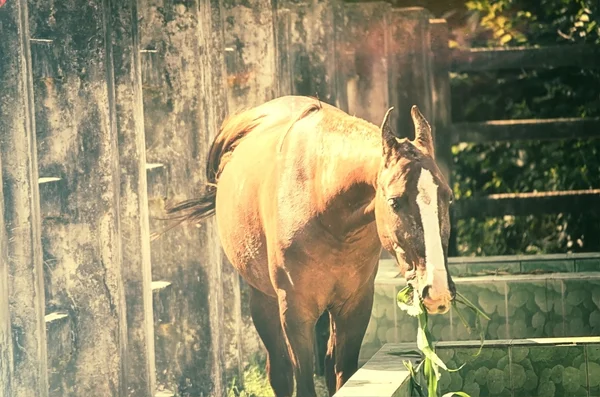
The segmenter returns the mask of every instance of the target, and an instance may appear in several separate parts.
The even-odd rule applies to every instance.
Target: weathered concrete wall
[[[3,211],[0,211],[0,364],[0,396],[3,397],[12,395],[12,372],[13,374],[12,361],[13,354],[12,350],[11,329],[9,306],[9,294],[8,287],[9,283],[8,264],[8,254]],[[2,184],[0,182],[0,209],[4,209],[4,200]],[[0,179],[2,175],[2,165],[0,156]]]
[[[228,101],[230,111],[235,112],[248,107],[258,105],[279,95],[278,88],[278,70],[277,53],[274,28],[277,16],[276,4],[268,0],[252,0],[248,1],[234,0],[224,0],[224,9],[225,23],[224,27],[225,41]]]
[[[51,386],[52,395],[127,395],[124,375],[127,334],[126,304],[123,280],[119,204],[120,188],[117,120],[124,121],[115,111],[116,104],[111,44],[110,3],[105,1],[70,0],[64,1],[30,1],[30,26],[37,63],[34,67],[34,89],[40,177],[61,179],[47,183],[58,183],[60,197],[52,197],[52,190],[43,191],[42,199],[62,204],[50,214],[44,214],[42,235],[46,270],[46,288],[47,312],[66,312],[69,316],[73,342],[72,355],[65,357],[59,368],[65,377],[54,377]]]
[[[331,1],[314,0],[309,2],[303,2],[292,0],[283,0],[280,6],[290,10],[290,62],[292,70],[293,90],[294,94],[314,96],[325,102],[335,105],[337,104],[337,83],[336,79],[339,59],[339,54],[336,48],[336,28],[343,23],[342,16],[342,2],[337,0]]]
[[[222,254],[214,218],[199,226],[180,226],[150,244],[150,232],[160,232],[169,225],[160,219],[166,205],[203,194],[207,150],[226,115],[288,93],[311,95],[378,124],[389,105],[397,106],[399,135],[411,135],[408,108],[417,102],[426,115],[431,111],[429,47],[428,13],[421,9],[393,10],[385,3],[345,4],[341,1],[193,0],[174,2],[163,0],[14,0],[0,6],[0,21],[4,38],[0,42],[0,154],[5,220],[0,219],[0,277],[0,300],[0,359],[11,364],[0,366],[0,392],[10,396],[49,395],[146,396],[157,390],[170,390],[181,396],[222,395],[252,355],[264,352],[249,315],[247,287]]]
[[[113,140],[113,144],[119,144],[112,149],[119,157],[120,184],[119,189],[119,207],[122,257],[127,319],[127,339],[124,374],[126,381],[126,395],[143,397],[153,395],[155,388],[154,326],[152,309],[150,235],[147,190],[145,142],[139,38],[137,0],[110,1],[108,26],[112,27],[107,35],[112,55],[112,63],[113,77],[109,76],[108,86],[113,92],[109,93],[113,99],[110,105],[111,120],[118,135],[118,142]]]
[[[432,90],[432,72],[430,30],[429,19],[433,17],[431,13],[425,9],[417,7],[395,9],[391,12],[388,32],[389,72],[389,85],[390,105],[395,107],[397,111],[393,113],[392,121],[395,121],[396,133],[402,137],[414,138],[414,128],[410,114],[411,105],[417,105],[427,119],[433,119]]]
[[[291,37],[291,31],[292,15],[289,9],[280,8],[276,10],[275,31],[275,42],[278,79],[277,84],[277,92],[279,96],[294,93],[292,77]]]
[[[356,3],[347,4],[344,8],[344,30],[343,41],[338,44],[337,50],[340,55],[340,63],[341,67],[338,72],[346,83],[345,87],[349,113],[356,116],[367,120],[377,125],[381,124],[383,117],[389,106],[388,83],[388,46],[386,34],[389,24],[389,18],[391,11],[390,3],[375,2],[366,4]]]
[[[224,396],[228,386],[241,377],[240,366],[241,353],[239,320],[236,316],[239,299],[239,282],[237,273],[228,263],[221,249],[216,222],[213,217],[205,225],[207,233],[207,244],[213,247],[213,255],[207,263],[210,283],[209,289],[211,329],[213,370],[213,378],[218,386],[214,390]],[[205,166],[208,150],[228,112],[228,104],[226,88],[224,83],[226,74],[224,46],[224,12],[222,0],[214,0],[200,2],[201,43],[205,49],[202,55],[203,90],[202,107],[205,115],[201,132],[204,139],[202,147],[203,153],[201,165]]]
[[[154,370],[150,278],[148,214],[147,210],[141,88],[135,24],[137,20],[135,2],[87,1],[30,2],[29,21],[31,25],[36,124],[41,185],[42,235],[44,252],[46,309],[50,348],[50,394],[144,396],[154,392]]]
[[[163,217],[165,204],[196,197],[202,193],[205,180],[205,164],[209,146],[226,112],[227,101],[223,88],[223,70],[221,4],[218,0],[209,2],[193,1],[174,3],[151,0],[140,1],[140,25],[144,78],[144,106],[146,137],[147,161],[155,166],[149,175],[149,203],[151,218],[151,231],[161,231],[169,224],[154,218]],[[188,225],[174,229],[152,243],[152,280],[170,282],[172,302],[168,304],[169,310],[163,310],[156,323],[156,352],[157,382],[159,390],[170,390],[182,396],[223,395],[226,382],[223,369],[223,276],[221,271],[222,255],[213,219],[198,227]]]
[[[5,385],[0,386],[0,391],[11,397],[47,396],[47,381],[46,338],[44,320],[44,298],[42,253],[40,241],[40,219],[35,129],[31,72],[31,55],[29,47],[29,33],[27,15],[27,2],[12,1],[0,7],[0,25],[3,29],[0,45],[0,150],[4,204],[4,218],[7,246],[2,248],[3,261],[8,259],[1,267],[0,284],[6,285],[6,267],[8,264],[8,290],[11,328],[6,325],[6,301],[0,297],[0,314],[4,319],[0,339],[2,355],[7,357],[12,350],[11,363],[3,361],[1,372],[3,377],[12,369],[12,379]],[[7,333],[10,328],[13,340],[8,344]],[[6,289],[2,293],[6,299]]]

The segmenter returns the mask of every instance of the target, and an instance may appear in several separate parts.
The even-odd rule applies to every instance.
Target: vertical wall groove
[[[40,226],[40,216],[33,94],[31,58],[29,43],[28,5],[26,0],[6,3],[0,11],[0,23],[3,28],[3,37],[0,46],[0,85],[2,89],[0,104],[0,153],[3,165],[4,205],[9,277],[13,280],[8,284],[12,330],[13,373],[11,397],[30,396],[32,392],[42,397],[47,396],[47,373],[46,340],[44,316],[44,286]]]
[[[148,200],[148,188],[146,170],[146,155],[143,102],[142,73],[140,54],[141,48],[138,21],[138,0],[130,0],[131,14],[131,26],[133,66],[132,68],[133,76],[134,108],[136,147],[139,148],[138,157],[139,180],[137,187],[139,202],[139,225],[141,244],[141,261],[143,313],[143,326],[142,334],[146,336],[145,349],[146,355],[144,364],[147,380],[145,387],[150,393],[154,393],[156,388],[155,350],[152,293],[152,280],[149,213]]]
[[[8,397],[12,396],[12,387],[13,365],[12,359],[13,355],[9,306],[9,300],[8,259],[7,238],[6,240],[4,217],[4,194],[1,182],[0,184],[0,397]],[[0,181],[2,177],[2,160],[0,155]]]
[[[155,391],[154,332],[153,326],[149,224],[147,189],[144,123],[137,7],[136,0],[117,1],[105,0],[105,42],[107,58],[107,74],[109,117],[111,125],[111,144],[115,159],[112,163],[114,189],[117,200],[116,216],[118,220],[119,246],[118,251],[122,259],[123,288],[118,292],[126,307],[120,313],[120,348],[122,356],[122,396],[141,397],[152,395]]]
[[[113,36],[112,26],[113,0],[102,0],[102,10],[104,37],[105,69],[106,77],[108,126],[107,137],[110,141],[108,147],[111,154],[110,168],[112,191],[115,197],[114,206],[110,209],[114,218],[114,228],[115,236],[111,253],[116,256],[115,270],[117,274],[117,280],[114,293],[118,295],[117,302],[125,302],[125,298],[123,274],[124,260],[121,245],[120,199],[120,184],[119,178],[120,172],[117,112],[113,50],[112,46]],[[118,318],[117,324],[118,334],[116,341],[120,353],[118,380],[119,396],[127,397],[127,386],[126,381],[128,372],[127,359],[128,349],[127,338],[127,311],[125,307],[113,314]]]
[[[3,29],[3,37],[0,46],[0,84],[2,91],[0,102],[0,153],[3,165],[4,204],[9,276],[12,280],[8,284],[12,333],[13,373],[11,397],[46,396],[48,391],[45,324],[44,319],[44,292],[43,267],[40,232],[40,216],[35,128],[32,79],[31,56],[29,44],[28,6],[26,0],[8,2],[0,10],[0,23]]]

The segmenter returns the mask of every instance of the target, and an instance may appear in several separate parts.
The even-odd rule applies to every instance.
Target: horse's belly
[[[381,245],[378,239],[374,224],[373,227],[367,227],[359,238],[351,242],[343,243],[333,240],[321,229],[309,228],[304,238],[294,243],[296,252],[303,252],[299,256],[305,259],[292,268],[294,274],[307,273],[299,277],[308,277],[308,284],[319,290],[331,292],[329,298],[334,300],[354,294],[373,278],[378,264],[381,251]]]

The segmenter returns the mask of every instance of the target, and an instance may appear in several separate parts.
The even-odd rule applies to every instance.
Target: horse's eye
[[[392,198],[389,198],[387,201],[389,206],[394,210],[398,210],[402,205],[402,197],[396,197]]]

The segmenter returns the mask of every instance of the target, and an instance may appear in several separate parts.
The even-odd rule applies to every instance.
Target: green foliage
[[[227,397],[273,397],[274,393],[269,383],[265,368],[266,360],[262,355],[255,355],[250,358],[249,362],[244,371],[243,376],[243,386],[238,378],[233,378],[227,392]],[[317,397],[327,397],[328,393],[324,377],[315,375],[315,388],[317,393]]]
[[[600,188],[600,140],[549,141],[551,142],[509,142],[485,144],[461,144],[454,147],[454,190],[457,198],[486,194]],[[539,69],[505,70],[454,75],[452,81],[452,117],[455,122],[502,119],[577,117],[600,117],[600,73],[596,70],[581,70],[577,68],[556,68],[552,69]],[[468,37],[471,47],[494,46],[524,46],[591,43],[600,44],[599,3],[585,0],[471,0],[466,3],[469,11],[469,21],[477,20],[478,26]],[[600,250],[600,221],[587,215],[577,216],[561,214],[538,217],[507,217],[482,220],[460,220],[457,227],[458,254],[463,255],[527,254]]]
[[[268,397],[274,395],[267,378],[265,370],[265,361],[263,357],[257,357],[259,356],[251,358],[249,365],[245,368],[243,376],[244,380],[244,385],[240,387],[238,380],[234,379],[228,391],[228,397]]]
[[[458,373],[466,363],[455,369],[448,367],[442,358],[447,359],[453,355],[450,350],[440,356],[433,350],[432,338],[428,325],[428,314],[417,292],[412,286],[408,285],[397,293],[397,303],[401,310],[418,319],[417,344],[421,361],[415,369],[411,361],[404,361],[405,365],[411,375],[411,382],[414,393],[423,396],[425,387],[429,396],[438,396],[438,390],[448,387],[462,388],[462,379]],[[489,320],[490,318],[458,291],[453,306],[456,311],[461,312],[455,303],[460,303],[473,312],[476,318],[476,328],[480,328],[481,344],[479,351],[468,359],[479,356],[483,347],[483,328],[481,328],[480,317]],[[462,397],[471,397],[468,393],[461,391],[453,391],[445,394],[441,397],[457,396]],[[450,359],[449,363],[456,364]],[[440,371],[442,368],[445,372]]]

